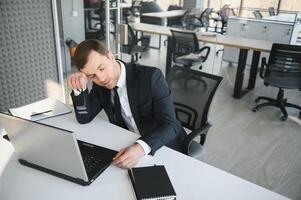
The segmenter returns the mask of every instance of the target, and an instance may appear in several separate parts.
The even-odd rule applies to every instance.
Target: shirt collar
[[[125,88],[126,86],[126,71],[125,66],[122,62],[118,61],[117,61],[120,65],[120,71],[121,69],[120,74],[120,76],[117,83],[118,88]]]

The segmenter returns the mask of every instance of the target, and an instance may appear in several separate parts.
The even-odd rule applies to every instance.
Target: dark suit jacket
[[[151,154],[153,155],[157,149],[164,145],[176,150],[182,152],[181,148],[182,142],[186,134],[180,122],[176,119],[175,112],[170,90],[160,70],[156,68],[143,66],[135,64],[125,64],[126,72],[126,80],[129,103],[134,120],[141,135],[140,139],[147,143],[151,148]],[[78,96],[71,95],[72,97],[77,119],[79,123],[89,123],[103,108],[112,123],[113,115],[111,97],[111,90],[104,88],[93,83],[92,89],[89,93],[87,90]]]

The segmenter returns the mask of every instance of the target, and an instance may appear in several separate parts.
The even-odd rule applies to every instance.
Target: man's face
[[[102,55],[97,52],[93,50],[92,50],[89,55],[86,63],[83,69],[79,70],[82,72],[91,80],[96,84],[100,86],[104,87],[108,89],[113,89],[117,84],[120,74],[120,67],[113,56],[110,52],[106,55]]]

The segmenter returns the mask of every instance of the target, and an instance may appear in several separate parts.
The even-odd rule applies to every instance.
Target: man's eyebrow
[[[97,68],[97,70],[96,71],[100,69],[102,65],[101,63]],[[90,76],[95,75],[95,73],[93,74],[89,74],[86,76]]]

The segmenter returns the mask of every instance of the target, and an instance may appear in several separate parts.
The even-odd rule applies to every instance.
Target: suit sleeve
[[[77,96],[75,96],[73,90],[71,94],[71,95],[75,112],[76,118],[79,123],[84,124],[89,122],[93,120],[96,115],[101,111],[102,107],[102,103],[96,92],[95,86],[94,83],[90,92],[89,92],[87,88],[85,91],[81,92],[81,94]]]
[[[160,148],[160,147],[169,143],[173,140],[177,140],[177,134],[181,134],[179,130],[181,126],[176,118],[174,106],[172,99],[170,90],[161,71],[156,69],[152,75],[151,82],[152,109],[153,108],[152,112],[157,125],[155,129],[154,129],[148,134],[141,137],[140,139],[146,142],[151,148],[150,154],[154,154],[156,150]]]

